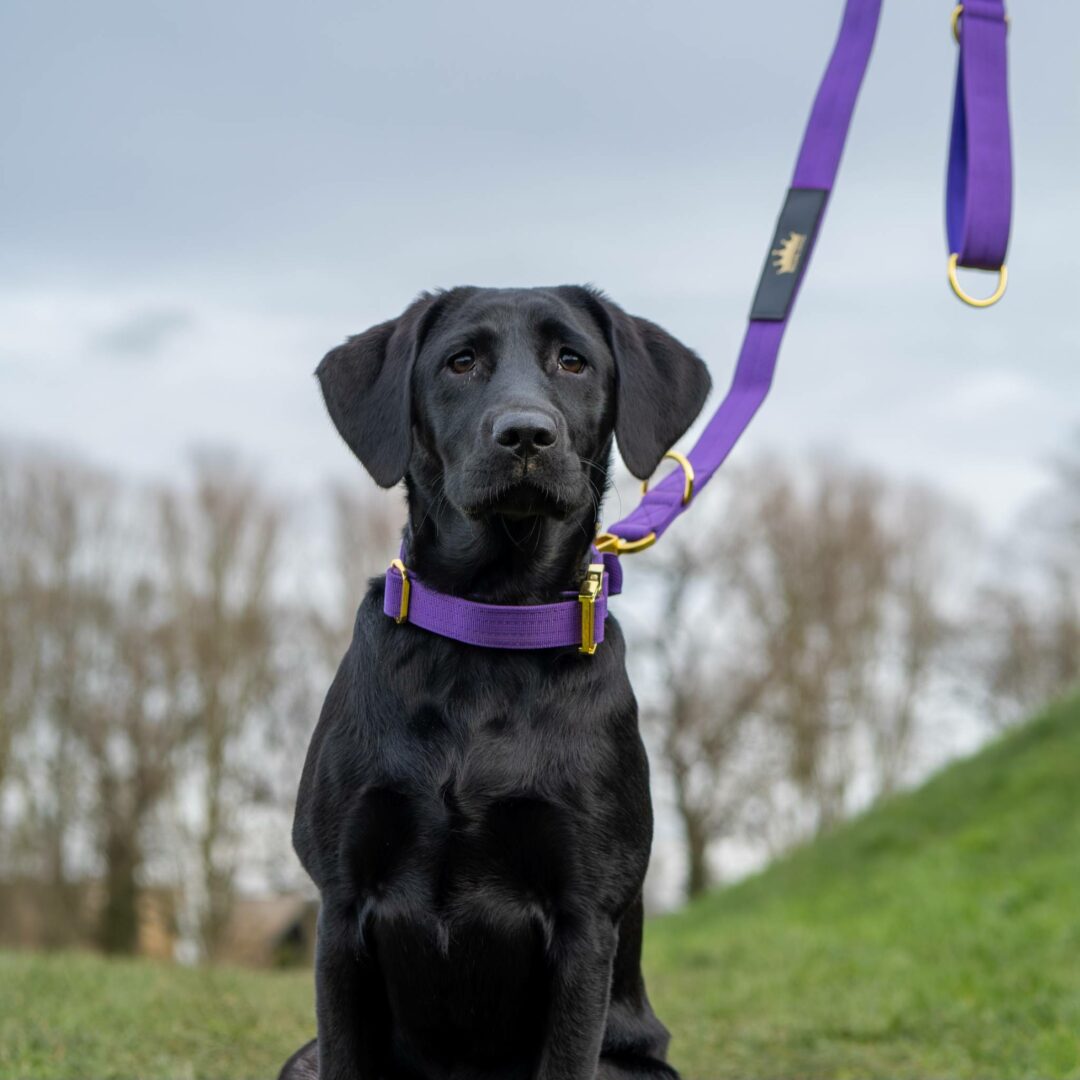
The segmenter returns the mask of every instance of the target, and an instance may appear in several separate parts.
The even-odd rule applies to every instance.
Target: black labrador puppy
[[[612,1080],[677,1077],[665,1061],[668,1033],[650,1009],[640,968],[642,889],[653,834],[648,769],[618,626],[609,616],[604,644],[590,657],[571,647],[519,652],[470,647],[386,617],[382,579],[373,583],[357,614],[353,640],[328,694],[303,768],[293,834],[295,850],[322,894],[316,965],[318,1038],[291,1058],[280,1075],[291,1080]],[[461,288],[422,296],[398,318],[374,327],[330,352],[317,369],[329,413],[346,442],[382,487],[406,481],[409,516],[405,536],[408,568],[424,583],[443,592],[499,604],[551,603],[581,583],[596,528],[614,438],[634,475],[646,478],[698,413],[710,387],[706,368],[697,356],[652,322],[630,316],[593,289],[566,286],[534,289]]]

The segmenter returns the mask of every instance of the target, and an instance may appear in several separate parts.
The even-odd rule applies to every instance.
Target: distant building
[[[36,950],[69,948],[97,950],[98,928],[104,896],[103,884],[97,879],[71,883],[60,896],[54,887],[28,877],[0,882],[0,948]],[[318,902],[304,896],[288,894],[276,896],[236,898],[218,954],[222,963],[250,967],[282,967],[307,965],[313,961]],[[178,896],[172,889],[151,886],[140,893],[137,954],[155,960],[176,961],[180,937],[177,918]]]
[[[99,946],[98,929],[105,895],[102,883],[94,879],[68,883],[62,890],[32,878],[19,878],[0,882],[0,948],[37,950],[69,948],[94,950]],[[171,889],[157,887],[142,889],[139,899],[138,954],[160,960],[172,960],[177,936],[175,895]]]
[[[260,898],[238,898],[234,903],[219,952],[222,963],[253,967],[286,967],[310,964],[314,960],[315,937],[318,909],[318,902],[295,894]]]

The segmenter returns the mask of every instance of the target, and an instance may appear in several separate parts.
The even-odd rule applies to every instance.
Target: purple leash
[[[801,284],[836,176],[859,90],[868,64],[881,10],[881,0],[848,0],[838,39],[811,112],[789,192],[754,301],[731,388],[688,456],[670,454],[681,466],[648,491],[636,509],[597,539],[600,550],[627,553],[647,548],[660,537],[723,463],[769,392],[783,335]],[[960,50],[948,178],[947,214],[950,250],[949,277],[957,296],[973,306],[988,306],[1002,297],[1007,278],[1004,262],[1011,214],[1011,170],[1005,41],[1007,26],[1003,0],[971,0],[953,11],[953,24]],[[962,290],[956,277],[956,264],[1000,271],[998,290],[987,300],[975,300]]]
[[[618,555],[647,549],[665,532],[722,464],[769,393],[785,329],[807,269],[835,180],[879,21],[882,0],[847,0],[838,38],[813,105],[792,180],[757,289],[731,387],[690,453],[667,452],[681,466],[647,491],[637,509],[599,536],[581,592],[554,604],[509,606],[491,605],[435,592],[422,584],[398,559],[386,573],[385,614],[438,634],[484,648],[527,649],[574,646],[590,654],[602,640],[608,597],[621,590]],[[953,30],[960,47],[947,185],[947,221],[950,283],[959,297],[974,307],[987,307],[1002,297],[1007,279],[1005,260],[1010,224],[1012,189],[1006,58],[1007,19],[1003,0],[968,0],[953,11]],[[998,290],[987,299],[972,298],[958,284],[957,265],[999,272]]]
[[[682,465],[682,474],[675,470],[647,492],[637,508],[599,537],[601,550],[638,551],[656,541],[690,503],[686,496],[700,491],[724,461],[769,393],[781,343],[836,176],[859,90],[868,65],[881,10],[881,0],[848,0],[836,45],[816,97],[806,129],[790,189],[775,232],[750,315],[730,390]]]

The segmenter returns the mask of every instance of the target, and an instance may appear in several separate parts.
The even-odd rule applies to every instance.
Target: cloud
[[[951,391],[936,401],[933,411],[937,417],[961,422],[989,420],[1015,409],[1028,409],[1047,404],[1049,392],[1026,374],[1013,370],[992,370],[970,374],[958,381]]]
[[[135,359],[148,360],[156,358],[167,344],[191,329],[195,323],[194,313],[187,309],[163,307],[137,310],[96,335],[92,343],[95,352],[126,360]]]
[[[106,12],[75,5],[58,21],[48,5],[15,5],[0,43],[0,94],[21,104],[9,133],[0,212],[0,431],[62,442],[120,469],[175,471],[191,442],[232,443],[283,482],[307,485],[326,472],[359,470],[329,426],[310,371],[327,347],[399,311],[422,287],[595,281],[628,309],[665,325],[710,361],[719,399],[726,387],[811,96],[831,45],[840,10],[786,0],[776,6],[689,3],[672,7],[552,0],[541,19],[528,7],[467,0],[459,4],[220,4],[199,0],[177,7],[118,0]],[[1080,5],[1030,5],[1010,59],[1019,168],[1010,293],[1000,308],[975,314],[947,292],[940,202],[956,49],[940,16],[915,3],[889,9],[846,152],[840,184],[783,354],[773,396],[737,453],[832,445],[891,470],[919,473],[999,516],[1020,503],[1079,416],[1078,327],[1070,317],[1068,248],[1050,241],[1069,216],[1080,143],[1060,137],[1073,120],[1075,71],[1068,50],[1080,27]]]

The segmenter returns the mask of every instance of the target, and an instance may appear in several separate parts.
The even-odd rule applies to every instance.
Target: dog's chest
[[[414,897],[423,892],[437,907],[453,906],[481,888],[497,889],[535,900],[555,899],[576,856],[575,807],[581,807],[565,776],[560,780],[551,748],[505,729],[502,721],[488,721],[501,730],[496,734],[489,731],[421,736],[400,748],[408,758],[406,767],[394,775],[371,779],[355,805],[347,832],[352,840],[351,871],[373,891],[391,891],[400,887]],[[578,818],[578,830],[588,826]]]
[[[547,907],[559,903],[572,889],[581,888],[603,852],[602,833],[609,817],[613,795],[605,781],[612,756],[576,694],[520,676],[493,682],[466,675],[424,682],[427,692],[405,688],[394,696],[391,714],[383,717],[377,747],[371,747],[370,770],[352,805],[346,829],[348,872],[362,893],[392,901],[395,896],[447,914],[491,900]]]

